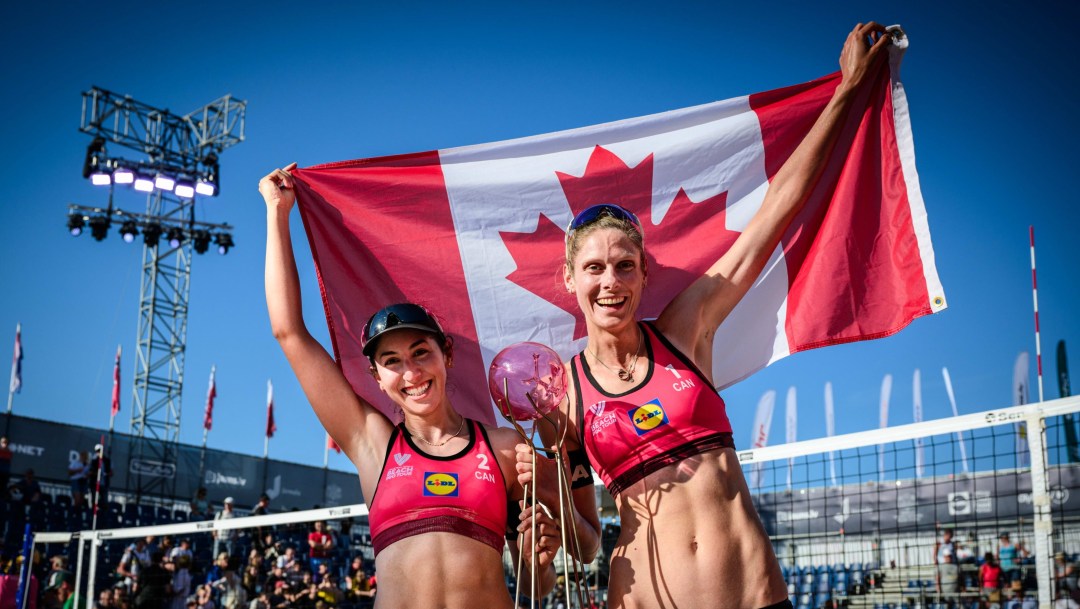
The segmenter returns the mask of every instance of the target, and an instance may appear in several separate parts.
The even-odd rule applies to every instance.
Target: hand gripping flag
[[[595,203],[615,202],[635,212],[643,223],[650,276],[638,314],[650,319],[726,251],[760,205],[770,180],[805,136],[841,81],[836,73],[810,83],[646,117],[484,145],[328,164],[295,171],[299,204],[315,262],[335,356],[356,392],[389,415],[392,408],[370,375],[360,344],[361,327],[372,313],[391,302],[412,301],[431,308],[455,340],[455,365],[450,378],[452,400],[462,413],[489,423],[495,420],[485,381],[486,366],[499,350],[520,340],[550,344],[565,358],[584,348],[586,331],[581,311],[561,283],[565,228],[575,213]],[[812,348],[891,335],[918,317],[942,310],[947,306],[936,270],[917,174],[905,93],[898,76],[901,47],[894,44],[891,60],[867,84],[848,116],[825,171],[805,207],[786,232],[760,278],[715,335],[713,379],[720,389],[787,355]]]

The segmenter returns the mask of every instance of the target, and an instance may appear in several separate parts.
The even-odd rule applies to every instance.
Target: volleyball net
[[[965,607],[993,595],[977,577],[986,553],[1005,560],[999,603],[1018,593],[1034,597],[1045,608],[1061,595],[1055,553],[1074,560],[1080,552],[1080,455],[1075,442],[1080,396],[933,421],[738,452],[752,496],[781,564],[794,606],[804,609],[842,606]],[[286,592],[295,605],[359,609],[370,605],[374,562],[365,504],[191,523],[183,510],[112,508],[120,511],[104,520],[124,525],[115,529],[34,533],[31,545],[41,556],[68,555],[73,562],[77,597],[96,601],[103,591],[123,595],[131,576],[155,549],[174,556],[190,551],[191,588],[175,592],[176,607],[186,607],[181,598],[204,593],[220,599],[223,589],[197,589],[233,569],[247,589],[247,602]],[[586,581],[600,601],[605,599],[607,563],[619,531],[609,496],[597,486],[604,517],[601,554],[586,570]],[[335,540],[325,555],[311,559],[307,541],[318,520]],[[513,562],[506,555],[506,582],[513,598]],[[948,551],[939,549],[947,531],[952,540]],[[272,566],[282,562],[280,574]]]
[[[1037,597],[1040,606],[1047,607],[1060,595],[1061,570],[1055,567],[1055,554],[1062,553],[1065,563],[1076,559],[1080,549],[1080,452],[1076,444],[1080,399],[1076,397],[896,427],[739,452],[755,503],[782,566],[793,603],[801,608],[861,604],[870,606],[969,607],[980,601],[1004,603],[1015,596]],[[1003,569],[998,592],[984,588],[978,574],[988,552]]]

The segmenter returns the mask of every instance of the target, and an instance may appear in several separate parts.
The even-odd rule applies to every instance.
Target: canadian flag
[[[300,208],[315,262],[336,359],[358,394],[389,414],[392,406],[373,381],[359,341],[366,318],[383,306],[405,300],[428,306],[455,338],[455,367],[451,372],[451,396],[458,411],[490,423],[496,418],[485,383],[487,364],[502,347],[524,340],[548,344],[566,358],[583,348],[586,334],[581,311],[562,285],[565,228],[576,213],[593,204],[613,201],[635,212],[643,224],[650,273],[639,314],[650,319],[727,250],[759,207],[770,180],[804,137],[840,82],[838,73],[802,85],[634,119],[484,145],[327,164],[295,171]],[[775,361],[800,350],[892,335],[917,317],[945,309],[915,167],[906,96],[897,76],[904,42],[861,92],[820,181],[756,283],[716,333],[713,378],[720,389]]]

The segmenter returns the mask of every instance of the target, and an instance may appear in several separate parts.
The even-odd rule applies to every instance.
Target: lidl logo
[[[423,496],[439,496],[458,497],[458,473],[425,472]]]
[[[645,404],[629,410],[627,412],[634,427],[636,432],[640,436],[669,422],[665,412],[658,398]]]

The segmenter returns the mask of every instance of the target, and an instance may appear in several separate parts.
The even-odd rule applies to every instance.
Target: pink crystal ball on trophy
[[[488,372],[489,388],[493,399],[503,415],[518,421],[538,419],[556,409],[565,397],[567,388],[565,370],[561,359],[555,351],[545,345],[534,342],[519,342],[504,348],[494,358]]]

